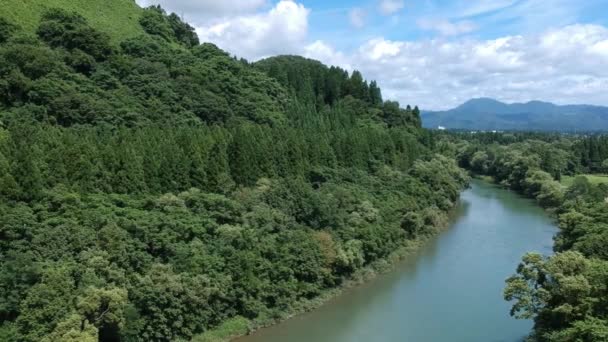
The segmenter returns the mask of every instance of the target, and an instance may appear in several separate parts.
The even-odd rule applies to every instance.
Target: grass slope
[[[114,42],[119,42],[125,39],[137,36],[144,33],[138,21],[142,10],[133,0],[41,0],[0,0],[0,17],[3,17],[18,25],[27,32],[34,33],[37,27],[42,13],[49,8],[55,7],[77,12],[86,18],[92,26],[99,30],[109,34]]]
[[[608,175],[592,174],[584,174],[578,176],[583,176],[587,178],[591,184],[598,185],[596,184],[608,183]],[[561,182],[563,186],[568,187],[572,185],[574,181],[575,177],[565,176],[563,176]]]

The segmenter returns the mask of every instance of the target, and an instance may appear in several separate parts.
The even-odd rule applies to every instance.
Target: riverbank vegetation
[[[606,164],[608,146],[606,137],[600,137],[523,134],[483,134],[479,135],[461,134],[444,137],[438,145],[441,150],[458,158],[460,165],[478,174],[489,176],[502,185],[537,200],[539,204],[555,213],[559,223],[560,232],[555,238],[554,248],[556,255],[552,257],[545,257],[535,253],[526,254],[517,269],[517,274],[507,280],[507,286],[504,293],[505,299],[513,302],[512,315],[518,318],[534,319],[535,327],[531,340],[542,342],[561,342],[571,341],[596,342],[608,340],[608,213],[608,184],[598,176],[589,177],[579,174],[589,172],[601,172]],[[567,187],[559,183],[565,179]]]
[[[58,9],[45,10],[34,30],[0,17],[0,233],[0,341],[171,341],[221,339],[283,317],[302,301],[313,300],[328,290],[338,288],[357,272],[390,256],[393,252],[426,235],[434,234],[468,180],[453,159],[434,153],[432,136],[421,128],[418,109],[383,100],[379,87],[358,74],[297,57],[274,58],[254,64],[234,58],[211,44],[200,44],[191,26],[153,6],[138,15],[137,38],[110,36],[77,13]],[[33,11],[41,6],[18,5]]]

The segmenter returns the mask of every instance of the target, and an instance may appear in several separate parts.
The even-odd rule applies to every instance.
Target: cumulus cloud
[[[388,41],[382,38],[370,40],[366,43],[359,49],[359,53],[363,56],[370,59],[374,61],[384,60],[392,58],[397,56],[401,53],[401,49],[407,44],[402,42],[396,42]]]
[[[453,23],[447,20],[421,19],[417,21],[418,26],[422,29],[431,31],[435,31],[439,33],[444,36],[454,36],[472,32],[477,28],[473,22],[469,21],[460,21]]]
[[[365,25],[365,21],[366,13],[363,9],[359,8],[354,8],[349,11],[349,18],[351,25],[357,28],[363,28]]]
[[[403,9],[404,7],[404,1],[402,0],[381,0],[380,3],[379,8],[381,13],[385,15],[391,15]]]
[[[386,97],[399,100],[403,103],[417,104],[428,109],[443,109],[455,106],[471,98],[485,96],[507,101],[524,101],[538,99],[564,103],[608,104],[608,38],[608,28],[597,25],[572,25],[529,36],[508,36],[492,40],[478,41],[468,39],[449,41],[439,39],[410,42],[379,39],[370,40],[351,56],[349,64],[363,72],[367,77],[377,79],[385,92]]]
[[[197,32],[202,41],[214,43],[233,54],[250,59],[257,59],[277,54],[298,53],[306,43],[308,27],[308,20],[309,10],[302,5],[290,0],[281,0],[269,12],[246,15],[242,15],[216,21],[197,27]]]
[[[325,42],[318,40],[304,47],[303,54],[305,57],[321,61],[328,65],[339,66],[347,70],[352,71],[353,69],[350,63],[350,58],[343,53],[334,49],[334,48]]]
[[[207,19],[254,12],[266,5],[268,0],[232,0],[228,1],[220,0],[198,0],[194,1],[190,0],[135,0],[141,6],[160,5],[167,10],[185,16],[190,21],[195,24],[199,23]]]

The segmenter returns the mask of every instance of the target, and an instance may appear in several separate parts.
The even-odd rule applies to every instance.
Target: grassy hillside
[[[586,174],[582,175],[579,175],[586,177],[591,184],[595,185],[608,183],[608,175],[590,174]],[[566,186],[564,187],[569,187],[573,185],[576,177],[570,176],[563,176],[561,180],[562,185]]]
[[[41,16],[44,11],[49,8],[56,7],[77,12],[86,18],[91,25],[101,31],[108,33],[115,42],[143,34],[143,31],[138,22],[142,9],[136,4],[134,0],[107,0],[101,1],[79,0],[0,0],[0,17],[4,17],[10,21],[21,26],[25,30],[31,32],[35,31]]]

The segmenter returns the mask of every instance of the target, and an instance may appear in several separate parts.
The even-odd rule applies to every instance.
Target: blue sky
[[[470,22],[472,31],[452,35],[460,38],[465,37],[480,39],[493,39],[507,35],[537,33],[551,27],[558,27],[578,23],[608,25],[608,0],[573,0],[557,1],[495,0],[485,1],[463,0],[416,0],[394,1],[402,4],[402,8],[389,15],[384,14],[377,5],[382,1],[370,0],[358,1],[340,0],[336,1],[306,0],[300,2],[310,9],[311,37],[318,39],[326,39],[332,37],[336,46],[347,48],[352,44],[359,44],[369,38],[379,36],[392,40],[414,40],[435,38],[440,33],[428,27],[421,28],[420,21],[436,22],[447,21],[451,23]],[[363,27],[355,27],[351,24],[349,16],[353,9],[360,9],[363,14]]]
[[[608,105],[608,0],[336,0],[136,0],[142,5],[159,3],[168,10],[181,14],[195,27],[202,41],[212,42],[234,55],[254,60],[280,54],[298,54],[351,70],[358,69],[369,79],[376,79],[382,87],[385,97],[429,109],[450,108],[475,97],[491,97],[508,102],[523,102],[531,100],[541,100],[559,103],[582,103]]]

